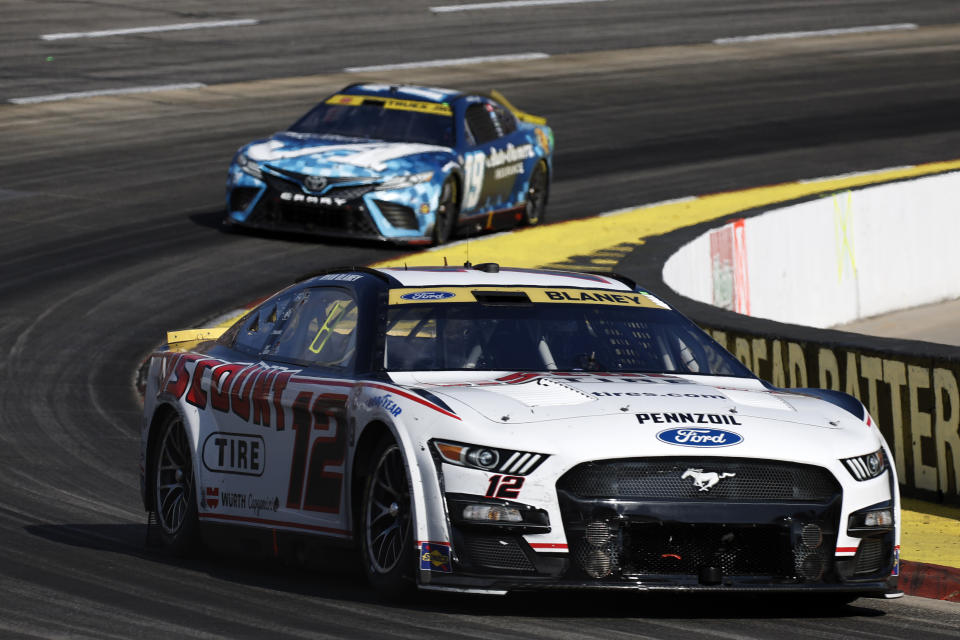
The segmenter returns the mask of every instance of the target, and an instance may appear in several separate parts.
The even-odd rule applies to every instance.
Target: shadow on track
[[[582,591],[561,591],[511,594],[505,597],[427,592],[419,592],[405,602],[385,602],[365,581],[356,551],[332,548],[323,556],[312,555],[306,560],[292,561],[204,550],[189,558],[174,557],[146,544],[147,532],[144,524],[66,524],[62,525],[32,525],[24,528],[32,535],[60,544],[98,551],[130,555],[171,569],[206,575],[212,579],[274,591],[279,595],[286,593],[322,599],[378,605],[411,612],[516,618],[563,618],[573,620],[603,618],[702,620],[754,619],[769,620],[802,617],[806,619],[835,619],[884,616],[884,611],[871,606],[871,599],[860,599],[849,605],[825,606],[812,599],[795,596],[760,594],[618,593]]]

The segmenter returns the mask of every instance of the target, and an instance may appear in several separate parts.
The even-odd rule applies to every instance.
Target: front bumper
[[[769,492],[771,470],[780,474],[782,492],[793,493],[794,499],[746,496],[730,482],[728,492],[706,498],[689,481],[690,494],[665,495],[683,489],[663,482],[663,468],[687,463],[649,459],[627,463],[652,465],[644,481],[627,490],[630,479],[620,472],[615,482],[626,493],[647,493],[627,496],[582,495],[597,492],[596,475],[577,485],[570,472],[558,481],[556,491],[562,522],[550,522],[551,527],[563,530],[567,542],[553,549],[533,548],[525,531],[456,522],[451,523],[451,573],[422,572],[420,583],[428,588],[494,592],[549,589],[665,590],[723,592],[832,592],[877,596],[895,589],[895,530],[861,532],[855,555],[841,555],[837,544],[843,530],[843,490],[824,468],[745,460],[712,462],[717,469],[726,464],[744,480],[764,478]],[[653,498],[649,494],[653,487],[665,492]],[[469,497],[459,493],[454,500],[460,502]]]
[[[265,230],[293,232],[324,237],[361,239],[406,244],[426,244],[432,241],[425,229],[432,220],[427,220],[428,215],[416,211],[392,195],[376,192],[373,184],[347,184],[330,187],[319,193],[307,192],[299,183],[289,178],[264,171],[261,179],[254,178],[235,168],[231,168],[226,189],[226,224]]]

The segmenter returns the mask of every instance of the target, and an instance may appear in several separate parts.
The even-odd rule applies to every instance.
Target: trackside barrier
[[[680,295],[665,283],[663,266],[682,247],[728,223],[735,235],[737,224],[770,211],[769,207],[740,212],[730,219],[703,223],[647,239],[618,264],[618,269],[666,299],[702,327],[761,378],[781,387],[817,387],[844,391],[863,401],[891,446],[904,495],[960,505],[960,348],[915,341],[888,339],[788,324],[743,315]],[[823,305],[822,296],[804,293],[810,306]],[[846,198],[847,191],[819,195],[815,198]],[[734,285],[729,307],[738,309],[735,299],[737,289]],[[736,280],[737,260],[732,260],[732,278]],[[943,278],[955,281],[957,272],[948,272]],[[705,269],[711,269],[710,261],[704,261]],[[925,233],[937,233],[928,227]]]

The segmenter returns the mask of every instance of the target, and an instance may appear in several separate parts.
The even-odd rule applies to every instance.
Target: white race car
[[[190,343],[174,341],[152,355],[146,387],[141,454],[142,499],[164,545],[181,552],[200,542],[299,557],[323,539],[359,546],[364,569],[374,586],[391,595],[412,588],[496,593],[549,588],[597,588],[819,592],[837,600],[895,592],[899,563],[899,497],[889,449],[861,402],[835,391],[777,389],[762,381],[681,314],[621,276],[466,265],[462,267],[345,269],[307,278],[267,299],[214,339]]]

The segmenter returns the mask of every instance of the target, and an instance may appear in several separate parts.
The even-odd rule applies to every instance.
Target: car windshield
[[[345,105],[322,103],[318,105],[290,127],[290,132],[319,135],[328,135],[395,142],[412,142],[451,147],[454,143],[453,120],[451,116],[439,114],[385,107],[382,101],[367,100],[357,105]]]
[[[663,308],[639,308],[610,304],[506,302],[501,299],[492,304],[447,302],[397,304],[390,306],[386,331],[385,366],[391,371],[478,370],[643,372],[648,373],[679,373],[747,377],[755,377],[740,362],[679,313]]]

